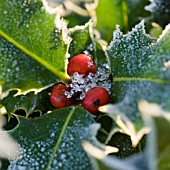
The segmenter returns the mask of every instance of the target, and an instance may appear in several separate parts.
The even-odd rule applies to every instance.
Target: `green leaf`
[[[55,75],[53,74],[47,69],[34,60],[28,57],[28,56],[18,49],[15,46],[4,39],[0,37],[0,83],[2,86],[2,91],[4,92],[12,88],[16,88],[20,89],[20,93],[22,93],[31,89],[34,90],[42,88],[51,84],[59,81]]]
[[[67,15],[69,16],[64,17],[69,23],[68,22],[68,27],[71,28],[76,26],[77,25],[83,25],[89,21],[90,20],[90,16],[85,16],[78,14],[75,12],[71,12],[71,14]],[[84,10],[85,12],[85,9]]]
[[[63,80],[67,80],[68,79],[65,73],[65,65],[67,50],[69,42],[63,38],[64,30],[63,32],[64,22],[57,20],[56,27],[54,21],[56,15],[49,15],[44,9],[41,2],[35,0],[27,1],[23,0],[19,1],[11,1],[5,0],[0,3],[0,36],[1,34],[0,41],[1,45],[0,52],[1,73],[0,76],[1,84],[6,84],[9,82],[12,84],[8,87],[4,87],[5,89],[12,88],[23,88],[23,91],[29,88],[22,85],[22,80],[25,85],[33,81],[32,88],[35,88],[44,86],[45,77],[51,77],[51,79],[54,79],[52,72],[59,78]],[[32,70],[30,72],[28,67],[32,66]],[[49,85],[50,81],[47,81],[46,85]],[[9,71],[12,75],[8,74]],[[41,76],[44,74],[43,79]],[[21,80],[14,80],[16,79],[21,79]],[[4,75],[7,73],[6,77]],[[15,72],[12,71],[15,69]],[[20,85],[21,87],[17,87]]]
[[[170,129],[170,120],[168,120],[164,118],[161,118],[157,117],[159,118],[154,118],[154,120],[156,127],[156,131],[157,135],[156,139],[158,146],[158,169],[161,170],[165,170],[170,168],[169,162],[170,162],[169,154],[170,152],[170,138],[168,133]]]
[[[63,17],[64,17],[65,20],[67,20],[69,29],[70,28],[75,27],[77,25],[83,25],[89,21],[90,17],[89,11],[87,11],[87,5],[89,6],[92,1],[91,0],[89,1],[84,0],[80,1],[71,0],[67,1],[63,0],[64,1],[56,0],[58,1],[52,0],[42,0],[47,11],[49,11],[51,13],[56,13]]]
[[[84,151],[81,144],[82,141],[85,140],[95,143],[99,146],[102,144],[95,142],[97,142],[95,137],[97,129],[99,128],[98,125],[94,124],[94,121],[91,115],[81,108],[79,107],[77,108],[68,108],[62,109],[49,113],[38,118],[33,119],[23,118],[19,117],[19,124],[17,128],[10,132],[10,133],[18,142],[22,148],[21,159],[19,158],[16,160],[10,162],[8,169],[16,169],[20,168],[25,169],[80,169],[84,170],[89,169],[93,169],[90,161],[87,155]]]
[[[96,45],[96,58],[98,67],[101,66],[102,67],[104,65],[108,65],[109,68],[109,63],[110,63],[108,58],[105,54],[104,49],[103,51],[104,44],[103,46],[101,41],[101,43],[99,42],[97,42]]]
[[[116,105],[115,105],[120,111],[124,113],[132,120],[138,122],[141,120],[140,115],[137,108],[137,102],[141,99],[145,99],[150,102],[155,102],[160,104],[166,109],[170,109],[170,97],[170,71],[168,62],[170,59],[170,39],[169,41],[170,34],[170,30],[168,26],[163,33],[161,38],[156,41],[151,37],[145,33],[144,27],[144,23],[142,21],[128,34],[124,36],[118,29],[114,33],[114,37],[108,48],[106,49],[106,53],[110,60],[111,69],[113,77],[113,85],[112,92],[114,96],[113,100],[115,101]]]
[[[170,153],[170,139],[169,135],[170,125],[170,112],[167,112],[161,108],[162,107],[157,104],[153,103],[149,103],[145,101],[140,101],[139,104],[139,109],[143,116],[147,125],[151,127],[152,129],[150,137],[148,143],[149,146],[153,155],[153,157],[157,163],[157,169],[160,170],[166,170],[170,168],[169,161],[170,163],[169,151]]]
[[[147,142],[144,152],[139,154],[135,154],[128,157],[124,159],[121,159],[106,155],[102,150],[97,148],[90,144],[83,144],[83,146],[86,151],[86,152],[90,154],[92,159],[95,164],[96,169],[94,170],[106,170],[104,169],[113,170],[150,170],[161,169],[159,170],[169,169],[169,144],[170,140],[169,136],[170,120],[170,113],[165,111],[157,104],[153,103],[149,103],[145,101],[141,101],[137,104],[144,120],[146,126],[151,129],[151,133],[148,135]],[[127,145],[126,143],[125,148]],[[122,146],[122,141],[121,144]]]
[[[37,94],[33,92],[28,93],[24,95],[15,95],[19,92],[17,91],[10,91],[10,92],[6,97],[1,100],[0,99],[0,104],[4,106],[10,118],[13,114],[15,114],[15,111],[19,110],[23,110],[26,112],[26,116],[28,116],[34,112],[36,111],[40,112],[40,116],[41,115],[47,112],[53,108],[50,102],[49,95],[49,94],[51,91],[52,87],[48,87],[50,88],[45,89],[38,93]]]
[[[150,130],[151,133],[148,136],[148,138],[146,146],[143,153],[139,154],[135,154],[128,157],[124,159],[115,158],[111,156],[107,156],[102,150],[95,147],[90,144],[84,144],[83,146],[86,151],[86,152],[90,154],[92,159],[95,164],[96,169],[94,170],[106,170],[104,169],[113,170],[144,170],[142,169],[149,170],[154,170],[156,169],[161,170],[165,170],[169,169],[169,164],[170,160],[169,156],[170,148],[169,144],[170,140],[169,136],[170,122],[170,112],[165,111],[157,104],[153,103],[149,103],[145,101],[139,101],[138,106],[144,120],[145,124]],[[124,147],[127,147],[127,143],[126,143]],[[120,141],[121,145],[124,143]]]
[[[155,170],[151,168],[149,160],[151,159],[147,159],[148,157],[149,156],[150,156],[148,152],[146,152],[140,155],[141,154],[136,154],[132,156],[127,157],[129,158],[123,159],[115,158],[111,156],[107,156],[101,149],[99,149],[88,143],[84,143],[83,146],[86,152],[90,155],[95,167],[95,170],[145,170]]]
[[[99,112],[100,111],[108,114],[115,122],[117,126],[112,126],[111,131],[110,131],[105,143],[112,142],[111,139],[115,133],[116,134],[118,132],[125,134],[129,136],[131,140],[131,144],[133,148],[136,148],[140,141],[144,135],[149,133],[149,129],[145,127],[144,126],[141,130],[141,125],[140,123],[140,128],[137,127],[138,123],[137,120],[135,123],[137,124],[133,124],[130,119],[126,116],[126,111],[125,113],[121,113],[115,106],[116,105],[110,104],[106,104],[108,105],[102,106],[99,108]]]
[[[92,22],[90,21],[83,26],[77,26],[71,29],[70,30],[70,35],[72,39],[71,44],[70,42],[69,52],[71,56],[70,56],[71,58],[78,54],[82,53],[86,53],[90,55],[94,58],[95,56],[95,45],[93,40],[92,27]]]
[[[132,28],[143,19],[149,16],[150,14],[149,12],[145,10],[145,6],[148,5],[148,0],[134,0],[136,1],[128,0],[100,0],[98,1],[97,2],[95,11],[96,13],[96,29],[100,32],[101,36],[101,38],[107,41],[107,42],[111,40],[113,31],[116,27],[117,24],[120,25],[120,28],[123,32],[128,33],[128,31]]]
[[[128,27],[127,4],[125,0],[99,0],[96,9],[96,16],[97,20],[96,29],[101,33],[101,37],[106,40],[109,41],[111,39],[113,31],[118,23],[121,27],[122,28],[126,28],[127,31],[128,29]]]

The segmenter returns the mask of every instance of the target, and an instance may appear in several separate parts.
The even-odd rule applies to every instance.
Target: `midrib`
[[[140,78],[136,77],[113,77],[113,82],[117,82],[130,81],[148,81],[158,83],[166,84],[170,84],[170,80],[166,80],[157,78],[142,78],[138,77]]]
[[[45,170],[48,170],[52,163],[54,159],[56,152],[57,152],[62,140],[62,138],[66,130],[72,116],[75,110],[75,108],[73,108],[69,113],[67,117],[65,122],[64,123],[63,128],[62,126],[61,132],[55,146],[54,146],[52,155]]]

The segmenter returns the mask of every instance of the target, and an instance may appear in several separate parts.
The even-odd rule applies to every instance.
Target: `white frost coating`
[[[89,141],[93,143],[99,147],[101,147],[105,146],[97,141],[95,136],[100,126],[99,124],[93,124],[84,128],[80,126],[81,121],[80,120],[76,120],[75,122],[74,120],[74,128],[71,127],[67,127],[67,129],[64,135],[63,134],[62,142],[54,159],[55,160],[51,166],[59,169],[70,169],[70,168],[79,170],[86,169],[88,166],[88,160],[86,156],[86,153],[81,151],[82,145],[81,146],[81,141]],[[76,140],[75,139],[75,133],[80,142],[80,143]],[[83,160],[83,164],[79,165],[80,160]],[[53,168],[48,168],[51,169]]]
[[[162,40],[165,36],[166,34],[170,33],[170,24],[168,24],[163,31],[161,35],[157,41],[158,42]]]
[[[7,9],[6,14],[8,11],[8,16],[6,19],[10,20],[11,12],[18,14],[13,21],[13,28],[9,34],[17,37],[17,42],[34,54],[43,58],[52,59],[48,62],[55,63],[54,59],[53,54],[55,55],[53,50],[49,49],[57,44],[51,44],[52,37],[47,35],[52,33],[51,32],[54,28],[53,18],[44,11],[43,8],[39,8],[33,1],[23,1],[23,3],[19,1],[11,1],[13,2],[7,1],[6,5],[5,5]],[[41,76],[42,72],[46,72],[46,67],[42,67],[40,63],[31,59],[25,60],[26,54],[23,53],[11,43],[4,39],[2,39],[0,43],[0,51],[2,52],[0,55],[3,54],[3,58],[1,55],[0,66],[0,72],[2,72],[0,79],[5,82],[3,87],[11,89],[11,88],[16,87],[21,88],[21,91],[18,91],[17,95],[21,94],[25,91],[31,87],[29,86],[21,86],[21,82],[28,84],[28,76],[33,81],[34,81],[33,85],[36,89],[32,89],[29,91],[34,91],[38,93],[37,89],[40,87],[44,87],[49,83]],[[7,21],[6,23],[2,24],[5,29],[9,29],[10,22]],[[37,16],[33,19],[35,20],[31,20],[31,16],[34,16],[34,14]],[[52,74],[47,70],[47,76]],[[20,29],[16,29],[18,25],[20,25]],[[36,66],[30,69],[30,65]],[[22,10],[17,11],[18,7]],[[50,80],[50,83],[55,82]],[[44,43],[38,43],[36,42],[43,42]],[[12,66],[10,69],[7,67]],[[29,43],[30,40],[33,43]],[[9,64],[3,64],[7,62]],[[36,14],[33,12],[36,11]],[[32,31],[29,31],[30,28]],[[33,31],[35,34],[32,34]],[[29,29],[26,28],[29,27]],[[8,85],[8,87],[5,86]],[[21,75],[22,72],[22,77]]]
[[[72,39],[71,38],[68,34],[69,34],[68,31],[66,22],[62,17],[61,19],[59,15],[57,15],[55,20],[55,24],[57,29],[56,28],[56,32],[58,31],[62,33],[62,37],[64,42],[65,42],[65,44],[69,45]],[[68,63],[68,59],[70,55],[69,56],[68,49],[65,55],[66,58],[65,63],[65,70],[67,67]]]
[[[86,92],[90,89],[94,87],[99,86],[105,88],[110,94],[111,82],[109,78],[109,71],[110,71],[108,67],[110,66],[106,65],[103,65],[103,67],[99,67],[96,74],[90,73],[85,77],[82,76],[84,76],[83,74],[79,74],[76,72],[74,73],[72,77],[72,81],[69,86],[71,87],[71,91],[66,91],[65,94],[68,98],[70,98],[75,94],[78,92],[80,92],[81,93],[79,99],[81,100],[83,99]]]
[[[144,24],[144,20],[143,20],[133,28],[132,27],[132,31],[129,33],[136,32],[139,30],[140,30],[144,31],[142,32],[145,33],[145,29],[143,28],[145,28]]]
[[[107,51],[111,50],[114,45],[115,44],[128,43],[128,41],[132,39],[132,35],[136,32],[137,33],[140,31],[144,33],[145,33],[145,29],[143,28],[145,28],[144,24],[144,20],[143,20],[133,28],[131,29],[133,30],[126,35],[123,35],[123,32],[120,31],[119,25],[116,25],[116,29],[113,33],[113,39],[108,47],[109,48],[104,49],[107,50],[109,50]],[[126,48],[126,44],[124,44],[124,48]],[[134,48],[132,43],[132,49]]]
[[[64,6],[60,5],[53,7],[55,6],[50,6],[49,1],[47,0],[42,0],[44,6],[46,11],[50,14],[62,14],[63,12],[63,7]]]
[[[19,135],[18,141],[22,146],[23,150],[22,151],[22,156],[17,159],[18,160],[11,161],[9,166],[7,170],[22,170],[26,169],[42,170],[46,169],[51,170],[58,170],[63,169],[70,170],[68,169],[81,170],[85,170],[90,169],[91,165],[88,157],[82,147],[82,141],[86,140],[92,142],[90,143],[96,144],[96,139],[94,135],[96,134],[99,127],[99,125],[95,125],[91,115],[85,113],[85,111],[81,113],[82,109],[76,112],[75,112],[68,124],[67,127],[62,135],[61,141],[54,153],[54,146],[55,148],[63,125],[65,116],[64,117],[54,114],[55,116],[51,116],[39,119],[43,122],[46,121],[49,123],[43,125],[46,130],[41,131],[42,127],[41,122],[34,123],[30,125],[30,130],[33,126],[35,134],[31,136],[29,135],[27,136]],[[18,128],[17,134],[21,134],[23,133],[22,129]],[[51,164],[48,164],[53,155],[54,156],[52,160]]]
[[[115,120],[116,124],[120,127],[120,130],[121,132],[126,134],[130,136],[132,142],[132,146],[135,147],[136,147],[138,143],[144,135],[149,133],[150,131],[150,129],[146,127],[145,127],[141,129],[137,132],[136,131],[135,127],[134,125],[128,117],[124,114],[119,111],[119,113],[114,111],[116,110],[114,105],[112,104],[107,104],[107,105],[99,107],[99,111],[106,113]]]
[[[145,32],[144,25],[144,21],[142,21],[132,29],[133,30],[126,35],[125,35],[120,31],[118,27],[116,31],[114,32],[113,39],[108,47],[108,48],[105,49],[105,53],[106,55],[110,60],[111,69],[114,76],[119,77],[129,76],[129,77],[133,76],[137,76],[138,72],[142,72],[145,69],[146,65],[145,59],[150,51],[149,49],[152,48],[153,44],[155,41],[155,39],[151,37],[147,34]]]
[[[56,31],[61,31],[63,40],[66,41],[64,42],[69,44],[71,42],[71,38],[69,37],[68,32],[66,21],[62,18],[61,19],[59,15],[57,15],[55,20],[55,24],[57,29]]]
[[[110,50],[114,43],[117,43],[115,42],[120,43],[121,41],[122,36],[123,38],[123,34],[120,30],[119,25],[116,25],[116,29],[113,33],[113,39],[108,47],[109,48],[105,48],[106,51],[106,49]]]
[[[88,64],[88,68],[91,68],[89,67],[93,66],[94,62],[92,61],[90,61],[86,64]]]
[[[116,25],[116,29],[113,34],[113,38],[116,42],[116,39],[120,39],[118,38],[122,37],[123,34],[120,30],[120,26],[118,25]]]

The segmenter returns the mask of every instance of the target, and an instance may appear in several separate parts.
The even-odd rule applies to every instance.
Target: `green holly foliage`
[[[92,28],[92,24],[93,23],[89,22],[84,26],[78,26],[72,29],[70,29],[70,36],[72,39],[72,40],[69,47],[69,53],[71,54],[70,58],[71,58],[78,54],[85,53],[86,53],[92,57],[95,57],[95,45],[93,39]]]
[[[80,1],[28,0],[1,0],[0,5],[0,116],[5,115],[8,122],[4,127],[7,136],[11,135],[16,142],[9,145],[16,145],[21,147],[18,151],[21,155],[15,159],[1,159],[1,169],[7,170],[24,169],[87,169],[92,170],[96,169],[131,170],[148,170],[159,169],[163,170],[169,168],[169,140],[168,135],[169,119],[170,101],[170,26],[166,27],[159,38],[160,32],[152,34],[159,39],[151,37],[146,31],[150,33],[154,30],[150,26],[153,21],[159,24],[164,28],[169,22],[168,18],[169,6],[168,1],[158,0],[153,1],[149,7],[144,7],[150,4],[148,0],[137,1],[123,0],[84,0]],[[73,106],[61,109],[52,108],[49,98],[52,88],[59,82],[69,83],[71,79],[66,73],[68,59],[80,53],[86,53],[95,59],[98,67],[105,65],[107,69],[108,76],[111,81],[110,100],[111,104],[100,108],[97,115],[93,116],[82,108],[81,101],[76,102]],[[146,103],[142,107],[144,112],[139,104],[142,99],[157,104],[150,108]],[[157,111],[154,117],[149,111]],[[147,17],[151,15],[148,10],[152,11],[152,19]],[[142,19],[147,21],[147,29],[145,29],[145,23]],[[0,158],[3,152],[0,144]],[[61,9],[65,9],[62,14]]]
[[[52,109],[52,105],[51,105],[49,97],[49,93],[51,92],[53,86],[48,88],[47,88],[36,94],[34,92],[30,92],[25,95],[16,95],[17,93],[17,91],[11,91],[8,95],[7,97],[3,98],[0,102],[2,106],[5,106],[5,108],[9,117],[10,117],[15,114],[15,111],[20,110],[24,110],[26,114],[27,117],[36,111],[41,113],[39,114],[41,115],[47,112],[47,111]]]
[[[66,79],[65,72],[65,67],[67,48],[68,42],[64,41],[62,37],[63,31],[58,29],[54,22],[55,16],[47,14],[43,7],[41,1],[13,1],[12,3],[9,1],[2,1],[0,4],[0,16],[1,14],[0,23],[0,38],[1,48],[0,52],[1,56],[0,60],[1,66],[1,84],[3,84],[3,89],[5,90],[11,88],[18,88],[25,91],[31,88],[40,88],[50,84],[56,79],[52,73],[56,74],[60,78]],[[32,69],[29,69],[31,65]],[[30,86],[30,81],[31,83],[32,86]],[[10,18],[13,16],[13,19]]]
[[[169,169],[169,145],[170,139],[168,133],[168,132],[170,128],[170,112],[167,112],[163,110],[160,106],[154,103],[149,103],[145,101],[140,101],[138,104],[140,112],[141,112],[146,125],[151,129],[147,143],[147,145],[143,153],[137,154],[135,154],[123,159],[118,159],[114,157],[110,156],[106,156],[106,154],[101,150],[88,143],[84,145],[83,145],[86,151],[91,155],[91,159],[96,162],[96,170],[102,170],[106,169],[111,170],[144,170],[142,169],[149,170],[157,169],[160,170],[165,169]]]
[[[92,169],[92,165],[87,155],[83,150],[81,143],[82,140],[87,140],[96,143],[95,138],[96,128],[90,126],[95,123],[91,115],[89,115],[86,111],[79,107],[77,108],[68,108],[52,112],[35,119],[19,117],[19,125],[12,131],[10,133],[22,148],[21,155],[18,159],[10,162],[9,169],[15,169],[19,168],[26,169],[69,169],[70,167],[74,169]]]
[[[148,5],[148,0],[137,0],[133,1],[129,0],[99,0],[97,5],[96,6],[96,18],[97,22],[96,25],[96,29],[100,32],[102,39],[109,41],[110,41],[112,37],[113,31],[116,27],[116,25],[120,25],[120,29],[124,32],[126,33],[131,29],[144,18],[150,15],[150,13],[149,12],[145,10],[145,6]]]
[[[137,102],[141,99],[146,99],[147,101],[154,102],[161,104],[164,108],[169,110],[169,85],[170,70],[168,66],[167,68],[165,63],[169,61],[170,51],[169,41],[170,31],[169,27],[165,30],[163,35],[157,42],[151,37],[145,33],[144,26],[143,22],[141,22],[128,34],[124,36],[118,28],[114,33],[114,37],[112,41],[106,50],[106,54],[107,54],[110,60],[110,64],[111,70],[113,77],[113,93],[115,97],[113,99],[117,104],[118,108],[123,112],[127,114],[133,120],[137,120],[140,116],[137,110]]]

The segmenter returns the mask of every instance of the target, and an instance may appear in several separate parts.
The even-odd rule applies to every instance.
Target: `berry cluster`
[[[75,103],[76,99],[82,100],[82,106],[88,111],[93,114],[97,114],[99,106],[101,106],[109,103],[110,99],[108,90],[105,90],[110,88],[110,82],[108,83],[104,83],[105,78],[106,80],[106,76],[105,74],[103,75],[101,71],[102,69],[97,70],[96,64],[94,60],[92,58],[85,54],[80,54],[75,56],[68,62],[67,72],[70,77],[71,75],[72,81],[68,87],[65,83],[60,83],[55,86],[52,91],[50,97],[51,102],[54,107],[59,109],[62,108],[73,105]],[[103,84],[100,87],[97,85],[101,83]]]

